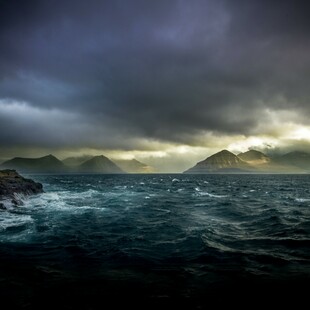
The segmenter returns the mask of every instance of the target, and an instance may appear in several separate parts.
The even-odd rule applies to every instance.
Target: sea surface
[[[188,308],[200,309],[207,305],[210,298],[221,292],[232,292],[238,297],[245,293],[279,291],[283,294],[299,294],[310,285],[310,175],[171,175],[30,175],[34,180],[43,183],[45,193],[24,200],[24,206],[0,210],[0,300],[9,300],[15,307],[30,309],[47,303],[54,306],[63,305],[67,309],[81,308],[86,309],[101,308],[106,299],[114,299],[116,303],[137,300],[160,306],[179,301]]]

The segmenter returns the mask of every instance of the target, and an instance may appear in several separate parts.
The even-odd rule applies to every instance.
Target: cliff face
[[[23,203],[17,198],[16,194],[21,194],[25,196],[41,193],[43,192],[43,188],[42,184],[35,182],[31,179],[27,179],[18,174],[15,170],[0,170],[0,208],[5,208],[4,200],[12,204],[17,206]]]
[[[234,154],[226,150],[224,150],[217,153],[198,163],[193,167],[184,172],[187,173],[222,173],[247,172],[252,167]]]

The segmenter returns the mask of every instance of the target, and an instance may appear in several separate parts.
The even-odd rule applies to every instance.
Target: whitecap
[[[16,227],[24,226],[25,225],[33,222],[33,220],[31,216],[29,215],[20,215],[14,214],[7,212],[3,213],[2,212],[0,219],[0,231],[4,231],[9,228]]]
[[[296,198],[295,200],[298,202],[309,202],[310,200],[309,198]]]
[[[24,201],[28,198],[27,197],[25,194],[21,193],[14,193],[14,197],[15,199],[23,202]]]
[[[218,195],[209,193],[205,193],[210,197],[219,198],[224,198],[228,196],[226,195]]]
[[[1,203],[4,207],[4,209],[8,210],[12,208],[14,208],[14,206],[12,202],[10,201],[12,200],[4,199],[6,200],[2,200],[0,201]]]
[[[203,234],[202,237],[203,242],[209,247],[213,248],[222,252],[236,252],[237,250],[227,246],[221,243],[214,241],[210,240],[210,239],[207,235]]]
[[[221,195],[213,194],[208,192],[204,192],[200,191],[201,192],[197,193],[197,195],[202,196],[206,196],[214,198],[224,198],[228,196],[226,195]]]
[[[119,189],[124,190],[122,189],[127,189],[127,186],[126,185],[122,186],[118,185],[113,187],[115,188],[113,189]]]
[[[171,213],[171,211],[166,209],[160,208],[155,208],[154,210],[166,213]]]
[[[101,192],[98,191],[93,189],[90,189],[83,192],[78,192],[64,191],[60,191],[55,194],[58,196],[58,199],[87,199],[92,197],[92,196],[97,194]]]
[[[85,192],[79,193],[69,193],[59,192],[57,193],[44,193],[36,197],[32,197],[26,201],[25,205],[24,205],[23,209],[27,211],[30,210],[34,211],[39,209],[44,208],[45,212],[53,212],[56,210],[66,212],[82,212],[86,210],[95,209],[100,210],[104,210],[107,208],[100,207],[96,207],[88,205],[88,203],[83,201],[83,205],[78,205],[72,204],[72,198],[78,198],[82,199]]]
[[[4,208],[4,209],[8,210],[16,208],[16,201],[19,207],[20,206],[24,205],[25,201],[26,201],[28,197],[21,193],[14,193],[13,197],[11,197],[15,199],[4,199],[0,201]]]
[[[50,192],[52,193],[44,193],[38,196],[35,196],[30,198],[25,201],[24,208],[28,210],[34,208],[36,209],[40,207],[48,208],[47,207],[60,208],[65,206],[66,204],[65,203],[58,193]]]
[[[172,182],[180,182],[180,180],[176,178],[172,179]]]

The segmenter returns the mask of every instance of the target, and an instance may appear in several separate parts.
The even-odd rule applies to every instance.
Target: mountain
[[[242,153],[238,154],[238,157],[249,164],[254,165],[262,165],[267,164],[271,162],[271,158],[261,152],[254,150],[249,150],[249,151]]]
[[[234,154],[226,150],[223,150],[219,152],[198,163],[193,167],[183,173],[191,173],[195,174],[204,173],[237,173],[248,172],[251,170],[251,166]]]
[[[63,163],[68,166],[77,166],[90,159],[94,157],[91,155],[81,155],[83,156],[72,157],[64,158],[66,159],[62,160]]]
[[[26,173],[123,173],[125,172],[109,159],[103,155],[99,156],[91,157],[82,157],[70,158],[64,161],[69,164],[66,165],[61,161],[52,155],[42,157],[38,158],[21,158],[17,157],[7,161],[0,165],[0,168],[7,169],[14,169],[19,172]],[[78,163],[83,162],[80,164]]]
[[[8,169],[14,169],[22,173],[57,173],[66,172],[67,168],[59,159],[52,155],[48,155],[43,157],[37,158],[26,158],[16,157],[10,160],[4,162],[0,167]]]
[[[309,153],[294,151],[281,156],[274,157],[270,157],[256,150],[250,150],[246,152],[238,154],[237,156],[226,150],[217,153],[198,163],[193,167],[183,173],[273,173],[277,174],[282,173],[310,173],[310,155]]]
[[[289,167],[280,163],[277,162],[272,158],[259,151],[255,150],[249,150],[249,151],[242,153],[238,154],[238,157],[244,161],[251,166],[251,172],[256,173],[292,173],[297,172],[292,168],[294,167]]]
[[[290,167],[295,167],[295,168],[303,170],[305,172],[310,172],[310,154],[305,152],[295,151],[283,155],[275,158],[275,162],[282,165]]]
[[[125,173],[122,169],[117,166],[116,164],[106,157],[102,155],[98,156],[95,156],[92,158],[86,161],[77,167],[77,171],[81,173],[103,173],[110,174]]]
[[[154,168],[135,159],[131,159],[133,160],[114,160],[112,161],[123,170],[128,173],[154,173],[155,171],[155,169]]]

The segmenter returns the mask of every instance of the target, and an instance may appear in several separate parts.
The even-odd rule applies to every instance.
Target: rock
[[[0,210],[1,209],[5,208],[5,204],[1,202],[1,201],[6,200],[10,201],[12,205],[17,206],[23,204],[22,200],[17,196],[20,195],[26,196],[41,193],[43,192],[43,188],[42,184],[35,182],[31,179],[27,179],[18,174],[15,170],[10,170],[0,170]]]

